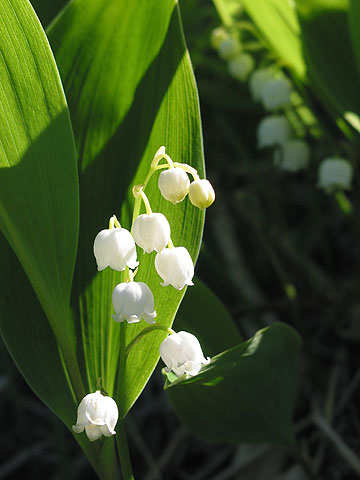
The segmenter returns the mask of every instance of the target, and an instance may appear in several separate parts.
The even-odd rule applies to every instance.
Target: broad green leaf
[[[0,236],[0,284],[2,293],[0,304],[0,327],[3,340],[19,369],[33,390],[63,421],[69,428],[75,423],[77,403],[71,387],[80,398],[83,393],[72,349],[76,346],[69,306],[70,293],[77,241],[78,211],[78,184],[74,142],[66,103],[56,66],[45,35],[29,3],[22,1],[4,1],[0,14],[0,47],[2,67],[0,71],[1,84],[0,137],[2,148],[0,158],[0,225],[19,258],[14,253],[2,234]],[[90,444],[84,435],[76,437],[101,477],[106,478],[117,478],[113,443],[108,443],[101,447]],[[71,369],[64,367],[64,357],[71,362]],[[61,354],[54,333],[63,346]],[[31,285],[20,263],[20,259],[31,281]],[[68,381],[66,369],[71,377],[72,385]],[[98,460],[99,451],[103,462]]]
[[[18,0],[3,0],[0,15],[0,105],[0,228],[19,259],[38,297],[68,361],[75,347],[75,341],[69,309],[70,296],[78,233],[78,185],[74,143],[68,110],[54,59],[43,31],[28,1]],[[26,325],[27,320],[24,316],[23,321]]]
[[[298,388],[300,338],[292,328],[280,323],[276,323],[259,331],[249,340],[212,358],[211,362],[201,370],[199,374],[193,377],[185,377],[177,379],[172,383],[167,379],[165,387],[174,410],[185,424],[195,433],[206,440],[212,442],[226,441],[236,443],[240,442],[269,443],[277,444],[292,448],[294,444],[292,425],[292,415]]]
[[[328,110],[338,118],[344,117],[349,111],[359,116],[360,110],[360,98],[358,93],[359,77],[352,48],[352,44],[349,32],[348,15],[348,0],[296,0],[296,5],[301,27],[304,56],[306,62],[309,81],[311,86]]]
[[[49,29],[48,33],[60,71],[70,108],[79,159],[81,219],[79,246],[73,295],[78,334],[83,340],[84,361],[83,370],[88,380],[88,389],[93,391],[98,377],[102,377],[105,389],[116,398],[122,417],[126,414],[146,383],[158,360],[159,344],[166,334],[162,332],[155,332],[146,336],[131,350],[126,366],[126,376],[119,378],[119,359],[128,343],[146,326],[145,322],[121,326],[112,320],[111,292],[122,277],[119,273],[108,270],[98,273],[92,251],[94,238],[101,229],[106,228],[111,214],[117,214],[123,227],[130,229],[133,203],[131,188],[133,184],[143,182],[154,154],[161,145],[165,145],[167,152],[174,160],[191,164],[203,175],[202,143],[197,93],[188,54],[184,42],[176,0],[153,2],[142,0],[128,2],[124,0],[75,0],[69,4]],[[157,186],[157,173],[146,189],[154,212],[161,211],[169,218],[174,244],[186,246],[195,261],[197,256],[202,233],[204,213],[185,201],[175,206],[161,198]],[[154,254],[144,255],[139,251],[140,268],[135,280],[147,282],[154,293],[158,323],[170,327],[184,292],[160,285],[161,280],[154,268]],[[122,327],[126,333],[120,335]]]
[[[242,339],[238,330],[226,307],[214,293],[200,279],[195,277],[194,286],[188,290],[181,304],[175,320],[174,327],[176,331],[184,330],[194,334],[199,340],[205,355],[206,356],[213,356],[240,343]]]
[[[285,0],[239,0],[244,9],[258,29],[269,48],[275,53],[277,58],[295,73],[300,78],[304,78],[305,74],[305,66],[301,49],[300,32],[298,21],[291,1]],[[221,17],[226,25],[227,16],[223,14],[229,9],[234,11],[234,0],[213,0]]]

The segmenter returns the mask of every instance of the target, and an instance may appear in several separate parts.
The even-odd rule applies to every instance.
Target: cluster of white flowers
[[[275,148],[273,156],[274,164],[281,169],[290,172],[296,172],[307,167],[310,157],[310,149],[306,141],[301,138],[296,138],[290,123],[283,111],[291,106],[291,100],[292,86],[289,80],[278,72],[273,68],[264,68],[255,71],[251,76],[249,81],[250,89],[254,101],[261,101],[265,110],[271,113],[263,118],[259,124],[257,132],[258,142],[258,148],[262,148],[271,147]]]
[[[210,39],[211,44],[217,51],[220,57],[228,62],[228,70],[231,75],[242,82],[249,80],[249,87],[252,98],[256,102],[260,102],[267,114],[260,122],[257,129],[257,145],[259,149],[268,148],[273,148],[273,161],[275,166],[284,171],[295,173],[308,167],[311,153],[308,143],[302,138],[296,137],[287,115],[287,110],[291,108],[292,102],[293,87],[290,81],[279,68],[272,65],[255,69],[254,59],[243,50],[247,47],[240,42],[240,34],[238,30],[230,31],[220,25],[212,31]],[[338,190],[345,190],[350,189],[353,175],[353,166],[348,160],[338,157],[330,157],[323,160],[320,164],[318,172],[318,186],[328,194]]]
[[[99,271],[109,268],[125,273],[127,280],[116,285],[112,293],[112,302],[115,313],[112,318],[118,322],[126,321],[130,324],[139,322],[143,319],[150,324],[155,324],[156,313],[153,293],[146,283],[133,281],[139,265],[137,258],[136,245],[143,249],[144,253],[156,252],[154,265],[157,272],[163,281],[161,284],[164,288],[170,285],[180,291],[187,285],[193,285],[194,265],[188,250],[184,246],[175,247],[171,239],[171,229],[167,218],[161,213],[153,213],[148,199],[144,191],[150,178],[157,170],[161,170],[158,181],[158,186],[162,196],[174,204],[181,202],[188,194],[191,204],[201,209],[209,207],[214,201],[215,197],[214,189],[208,180],[199,178],[197,171],[189,165],[173,162],[165,152],[165,147],[161,147],[155,155],[144,184],[133,186],[133,192],[135,199],[134,211],[137,215],[133,222],[131,232],[122,227],[115,216],[111,217],[108,229],[100,230],[94,241],[93,249]],[[91,441],[99,439],[102,435],[111,436],[115,434],[114,430],[118,417],[118,411],[115,401],[98,390],[85,396],[79,405],[77,422],[73,429],[77,434],[85,431]],[[204,358],[199,342],[194,335],[186,332],[177,333],[164,327],[156,326],[168,331],[169,335],[160,345],[160,354],[167,367],[167,371],[172,370],[178,377],[185,374],[196,375],[203,364],[207,364],[210,360]],[[146,213],[139,215],[141,202],[145,205]],[[166,160],[167,164],[159,163],[162,159]],[[194,178],[191,183],[188,174]]]

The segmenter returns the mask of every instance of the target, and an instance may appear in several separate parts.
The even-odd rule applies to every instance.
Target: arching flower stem
[[[127,357],[130,351],[133,347],[135,345],[146,335],[151,332],[157,330],[161,330],[165,331],[170,335],[176,333],[170,328],[168,328],[159,324],[154,324],[144,329],[128,344],[126,348],[125,357]]]
[[[182,169],[186,172],[192,175],[192,176],[195,181],[200,179],[200,178],[196,169],[187,164],[185,164],[174,162],[174,166],[177,168],[181,168]]]
[[[111,230],[115,228],[121,228],[120,222],[118,220],[115,214],[110,218],[109,223],[109,229]]]

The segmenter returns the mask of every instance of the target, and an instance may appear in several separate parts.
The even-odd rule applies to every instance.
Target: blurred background
[[[207,0],[182,0],[180,4],[186,39],[194,69],[200,98],[207,176],[215,188],[216,201],[207,213],[203,244],[196,270],[197,274],[225,303],[245,340],[272,321],[280,320],[296,328],[303,340],[301,359],[301,384],[295,412],[295,429],[304,462],[308,464],[313,478],[351,480],[360,476],[359,444],[360,432],[359,404],[360,400],[360,255],[359,180],[355,174],[351,191],[344,196],[329,195],[317,187],[319,159],[333,154],[333,145],[356,156],[356,146],[349,147],[334,121],[314,98],[311,105],[315,119],[304,135],[311,151],[309,168],[295,173],[290,173],[274,166],[273,151],[257,149],[257,126],[265,114],[263,107],[252,99],[247,82],[239,82],[229,74],[226,63],[210,45],[211,32],[222,23],[213,4]],[[167,402],[160,364],[127,418],[130,449],[136,478],[147,480],[222,480],[229,479],[256,480],[300,480],[310,478],[301,464],[281,449],[264,445],[209,445],[196,438],[179,422]],[[0,347],[0,413],[2,420],[0,479],[34,478],[64,479],[97,478],[72,435],[52,413],[34,395],[20,375],[2,343]],[[33,0],[33,5],[45,28],[65,2],[56,0],[46,3]],[[255,49],[253,53],[255,62],[259,62],[264,53]]]

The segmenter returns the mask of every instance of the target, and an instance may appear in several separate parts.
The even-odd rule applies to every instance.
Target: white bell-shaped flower
[[[258,148],[262,148],[280,145],[282,145],[290,139],[292,132],[290,124],[284,115],[271,115],[263,118],[259,124],[257,130]]]
[[[225,29],[224,27],[220,26],[212,30],[210,37],[210,42],[213,48],[217,50],[222,42],[227,39],[228,39],[230,35],[229,34]]]
[[[159,176],[158,184],[160,191],[162,195],[166,200],[170,201],[175,204],[180,202],[184,199],[187,194],[189,189],[190,181],[188,176],[186,172],[181,168],[175,167],[161,172]]]
[[[135,243],[133,238],[129,231],[120,227],[121,228],[105,229],[98,233],[94,241],[93,249],[99,271],[103,270],[108,266],[113,269],[119,271],[123,271],[127,265],[131,270],[136,268],[138,264],[137,259]]]
[[[110,437],[116,433],[114,429],[118,419],[118,409],[115,401],[111,397],[102,395],[101,391],[95,391],[97,392],[86,395],[79,404],[77,412],[77,422],[72,428],[75,433],[82,433],[85,428],[86,434],[90,441],[94,441],[98,439],[103,435],[107,437]]]
[[[189,198],[191,203],[195,206],[199,208],[207,208],[214,202],[215,198],[215,193],[213,188],[211,184],[208,180],[204,179],[199,179],[201,180],[196,180],[191,183],[189,189]]]
[[[163,280],[162,286],[166,287],[166,286],[171,285],[180,291],[185,285],[193,285],[192,279],[194,274],[194,266],[188,250],[184,247],[174,247],[172,248],[166,248],[157,254],[155,258],[155,267],[158,273]]]
[[[231,76],[240,81],[245,81],[250,73],[254,69],[255,63],[251,55],[246,53],[242,53],[235,58],[229,61],[228,66],[228,70]]]
[[[353,168],[350,162],[346,159],[335,157],[331,157],[323,160],[319,167],[318,176],[318,186],[323,189],[328,193],[338,190],[346,190],[350,189],[353,176]]]
[[[200,344],[197,338],[193,334],[183,331],[169,335],[160,345],[160,355],[166,366],[166,371],[168,372],[172,371],[179,377],[185,374],[196,375],[200,372],[201,366],[209,363],[210,359],[204,357]]]
[[[218,49],[218,53],[221,58],[225,60],[230,60],[234,58],[239,54],[241,50],[241,46],[239,42],[236,38],[229,36],[230,37],[226,38],[219,44]]]
[[[267,82],[263,87],[261,93],[261,100],[263,105],[266,110],[271,111],[275,111],[287,107],[291,104],[290,96],[292,91],[292,87],[290,82],[285,78],[276,78]]]
[[[143,318],[147,323],[151,324],[155,323],[154,318],[156,317],[156,313],[154,309],[154,297],[148,285],[142,282],[137,282],[131,281],[118,284],[113,291],[112,296],[112,301],[115,314],[112,315],[115,321],[121,322],[126,319],[128,323],[134,323],[138,322]]]
[[[310,149],[308,145],[304,140],[300,139],[294,139],[288,141],[282,145],[279,149],[275,150],[274,155],[274,164],[283,170],[291,172],[296,172],[302,169],[306,168],[309,162],[310,154]]]
[[[254,101],[261,101],[262,91],[263,87],[271,80],[275,77],[272,70],[268,68],[260,69],[253,72],[249,78],[249,82],[250,92]]]
[[[170,241],[170,226],[165,216],[161,213],[152,213],[148,214],[139,215],[134,222],[132,231],[136,244],[140,246],[145,252],[149,253],[154,250],[158,252],[164,249]]]

